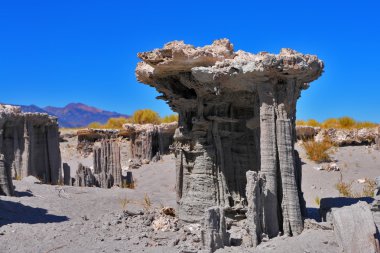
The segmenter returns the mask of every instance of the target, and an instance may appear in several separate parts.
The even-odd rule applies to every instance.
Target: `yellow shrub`
[[[123,125],[123,124],[127,123],[127,118],[123,117],[118,117],[120,118],[110,118],[107,122],[103,127],[109,129],[121,129]]]
[[[327,162],[331,160],[330,155],[333,151],[332,149],[333,145],[330,140],[325,140],[321,142],[317,142],[313,140],[311,140],[303,142],[302,146],[303,146],[307,155],[309,159],[318,163],[325,162]]]
[[[326,120],[322,123],[322,127],[325,128],[339,128],[339,124],[340,125],[338,120],[335,118],[330,118]]]
[[[320,126],[320,124],[317,120],[313,119],[309,119],[306,123],[307,126],[318,127]]]
[[[94,122],[90,123],[87,127],[89,128],[98,129],[103,127],[101,123],[97,122]]]
[[[307,123],[303,120],[297,120],[296,123],[297,126],[305,126],[306,124]]]
[[[353,118],[347,117],[340,117],[342,118],[338,118],[338,120],[340,128],[344,128],[349,129],[353,128],[356,124],[356,122]]]
[[[152,110],[148,109],[141,109],[143,110],[138,110],[134,113],[132,117],[133,119],[133,123],[142,124],[152,123],[153,124],[158,124],[160,123],[160,119],[158,113]]]
[[[321,126],[323,128],[327,128],[346,129],[355,129],[366,128],[370,128],[378,126],[378,124],[369,121],[359,122],[350,117],[342,117],[340,118],[330,118],[324,121]]]
[[[371,128],[376,127],[379,125],[377,124],[372,122],[366,121],[362,122],[357,122],[356,124],[356,128],[360,129],[361,128]]]
[[[178,122],[178,114],[174,114],[166,116],[165,117],[161,119],[161,123],[165,123]]]

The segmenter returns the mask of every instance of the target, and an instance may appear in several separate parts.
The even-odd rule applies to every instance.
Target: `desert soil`
[[[175,161],[173,155],[165,155],[161,161],[145,165],[133,171],[133,175],[136,180],[136,189],[123,189],[117,188],[107,189],[35,184],[30,177],[14,183],[18,197],[0,197],[0,252],[41,252],[45,253],[52,252],[177,252],[181,250],[194,253],[199,245],[198,231],[192,233],[178,228],[170,229],[166,232],[156,231],[152,228],[152,221],[160,217],[152,210],[159,209],[163,206],[176,207],[175,196]],[[335,187],[342,175],[343,181],[352,182],[355,191],[360,192],[363,186],[356,180],[366,178],[374,178],[380,175],[380,152],[364,146],[339,147],[333,157],[342,171],[329,172],[317,169],[319,165],[308,160],[302,148],[297,144],[303,163],[303,180],[302,185],[307,206],[311,211],[318,207],[316,198],[340,196]],[[331,231],[318,232],[308,229],[298,237],[286,240],[280,237],[262,244],[256,252],[287,252],[280,250],[290,249],[294,252],[305,252],[306,248],[322,250],[308,252],[337,252],[337,246]],[[74,176],[77,164],[81,162],[88,166],[92,165],[92,156],[85,158],[76,153],[74,137],[68,142],[61,143],[63,161],[71,165],[71,172]],[[242,249],[227,249],[222,252],[242,252]],[[147,206],[147,199],[152,203]]]

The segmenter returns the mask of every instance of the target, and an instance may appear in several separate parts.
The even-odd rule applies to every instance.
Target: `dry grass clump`
[[[376,191],[377,184],[376,186],[376,181],[372,179],[367,179],[366,177],[365,182],[363,189],[361,196],[362,194],[362,197],[373,197],[374,193],[375,189]]]
[[[151,208],[152,204],[152,203],[148,195],[148,194],[145,193],[143,202],[143,206],[145,210],[149,210]]]
[[[314,200],[318,207],[319,205],[320,207],[320,202],[321,200],[319,196],[317,196],[317,198],[316,196]]]
[[[343,182],[341,179],[335,186],[335,187],[338,191],[340,195],[340,196],[347,197],[354,197],[353,190],[352,192],[352,187],[353,181],[349,182]]]
[[[340,196],[347,197],[355,198],[366,197],[373,197],[374,192],[376,188],[376,184],[375,180],[370,179],[366,178],[364,184],[362,191],[363,192],[356,193],[358,192],[353,192],[352,187],[354,181],[348,182],[344,182],[343,179],[342,174],[341,174],[339,182],[335,185],[335,187],[338,191],[340,195]]]
[[[132,201],[127,198],[127,196],[123,197],[125,198],[121,198],[119,199],[119,203],[124,211],[125,210],[126,210],[128,204],[132,202]]]
[[[321,123],[314,119],[310,119],[306,121],[302,120],[298,120],[296,121],[296,125],[301,126],[308,126],[319,127],[327,129],[329,128],[344,129],[355,129],[368,128],[372,128],[377,126],[379,125],[373,122],[367,121],[360,122],[350,117],[344,116],[345,117],[335,118],[331,118],[327,119]]]
[[[321,142],[316,142],[315,140],[303,141],[302,145],[309,159],[318,163],[331,161],[331,157],[330,156],[334,151],[332,148],[334,147],[333,143],[330,140],[326,139],[325,140]]]

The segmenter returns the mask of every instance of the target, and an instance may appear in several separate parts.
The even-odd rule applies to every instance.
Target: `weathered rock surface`
[[[242,51],[234,52],[232,44],[226,39],[215,41],[212,45],[198,48],[176,41],[166,44],[163,49],[138,54],[141,60],[136,69],[137,79],[156,88],[162,95],[158,98],[166,100],[173,110],[179,113],[179,125],[174,137],[177,161],[177,198],[179,205],[179,219],[186,222],[199,222],[208,208],[215,206],[227,207],[235,211],[245,205],[246,193],[246,172],[252,170],[260,173],[266,180],[263,203],[264,211],[263,232],[270,237],[277,236],[281,231],[289,235],[301,234],[303,227],[302,218],[303,202],[301,188],[301,170],[298,155],[294,150],[294,143],[296,139],[295,126],[296,102],[302,90],[308,88],[308,83],[318,78],[323,72],[323,64],[315,55],[304,55],[290,49],[284,49],[277,55],[264,52],[253,54]]]
[[[126,137],[125,132],[120,130],[112,129],[82,129],[77,131],[78,142],[77,146],[77,150],[81,152],[81,153],[85,155],[89,155],[93,150],[93,147],[95,143],[105,139],[112,139],[120,137]]]
[[[332,142],[338,146],[357,145],[363,145],[374,144],[376,139],[379,135],[379,131],[378,128],[373,128],[351,129],[336,129],[333,128],[329,129],[321,129],[315,137],[315,141],[321,141],[327,138]]]
[[[218,249],[229,245],[228,240],[226,229],[226,224],[225,220],[224,211],[219,207],[212,207],[207,209],[205,213],[204,222],[204,229],[202,238],[203,240],[203,244],[205,248],[208,252],[213,252]]]
[[[376,212],[380,212],[380,177],[376,177],[375,181],[376,183],[376,188],[374,192],[374,201],[372,202],[372,206],[371,210]]]
[[[348,206],[354,205],[360,201],[365,202],[369,204],[373,201],[373,199],[369,197],[356,198],[342,197],[331,197],[329,198],[322,198],[320,201],[320,206],[319,210],[321,219],[324,222],[332,222],[332,210],[335,209],[342,208]]]
[[[78,166],[78,167],[75,178],[75,186],[84,187],[91,187],[96,185],[96,180],[90,168],[85,166],[84,166],[80,163]]]
[[[128,135],[130,139],[130,143],[132,156],[131,158],[137,158],[141,160],[151,160],[155,157],[157,158],[161,154],[166,154],[169,152],[169,148],[173,143],[173,138],[175,130],[178,125],[177,121],[172,123],[164,123],[159,125],[147,124],[143,125],[137,124],[125,124],[123,127],[124,131],[128,132]]]
[[[13,195],[13,187],[11,177],[20,179],[31,175],[39,179],[44,183],[57,184],[61,178],[61,159],[59,145],[59,135],[57,119],[46,114],[36,113],[22,113],[19,107],[14,106],[0,105],[0,194]]]
[[[94,174],[96,175],[99,186],[103,188],[109,188],[115,185],[122,186],[122,173],[120,153],[120,147],[118,142],[114,139],[109,139],[105,140],[101,140],[101,147],[95,147],[93,155],[94,159]]]
[[[376,143],[375,148],[378,150],[380,150],[380,126],[378,130],[378,135],[375,140],[375,145]]]
[[[296,133],[297,139],[301,140],[305,140],[312,139],[318,134],[321,129],[320,127],[304,126],[296,126]]]
[[[159,161],[159,156],[170,152],[170,147],[173,143],[173,138],[175,130],[177,127],[178,123],[174,122],[172,123],[164,123],[159,125],[147,124],[142,125],[138,124],[125,124],[122,129],[118,130],[110,129],[82,129],[77,132],[78,138],[78,143],[77,148],[82,154],[89,155],[94,149],[94,144],[103,140],[110,139],[119,139],[126,143],[126,155],[128,159],[151,160]]]
[[[265,182],[265,178],[260,177],[260,173],[258,173],[253,171],[249,171],[246,173],[247,177],[247,186],[246,190],[248,206],[248,210],[246,215],[247,217],[248,232],[250,235],[250,239],[249,246],[256,247],[260,242],[261,238],[264,228],[263,226],[264,222],[263,218],[265,217],[263,212],[264,208],[263,204],[264,202]]]
[[[338,243],[343,249],[345,253],[375,253],[380,252],[379,242],[376,238],[376,228],[373,217],[368,204],[364,202],[358,202],[357,204],[337,209],[333,209],[332,214],[334,230]]]

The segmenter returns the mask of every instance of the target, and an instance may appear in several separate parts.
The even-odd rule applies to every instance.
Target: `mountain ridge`
[[[21,107],[22,112],[31,112],[46,113],[53,116],[57,116],[60,127],[70,128],[85,127],[89,124],[93,122],[98,122],[102,124],[106,123],[109,118],[122,117],[130,117],[129,115],[123,114],[117,112],[109,111],[101,109],[81,103],[70,103],[63,107],[48,106],[44,107],[40,107],[34,104],[30,105],[16,105]]]

